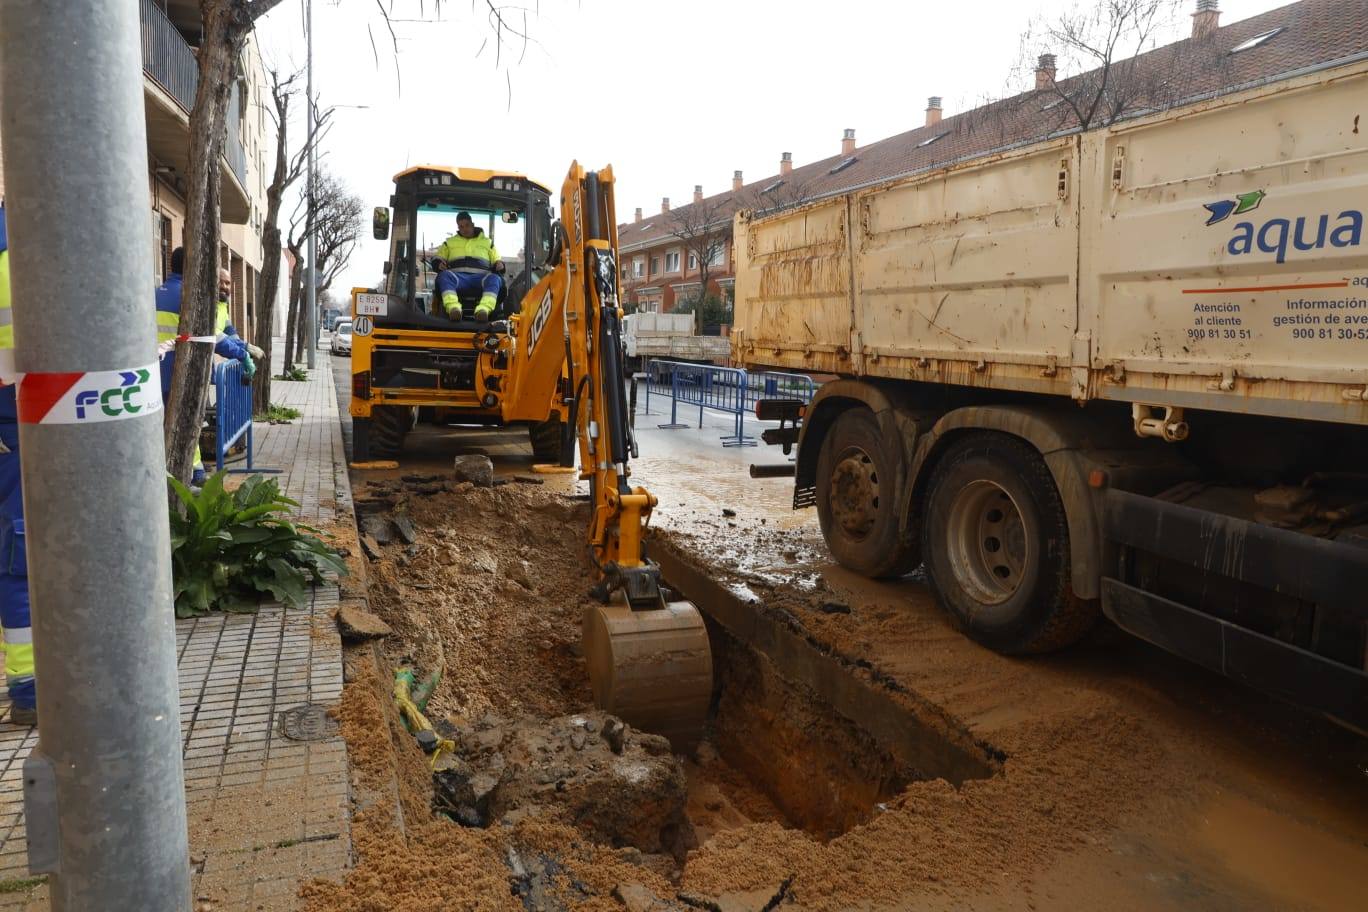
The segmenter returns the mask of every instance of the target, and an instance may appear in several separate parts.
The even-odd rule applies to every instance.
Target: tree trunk
[[[300,308],[303,281],[302,276],[304,268],[299,252],[292,247],[291,251],[294,255],[290,279],[289,305],[286,333],[284,339],[284,366],[286,371],[298,361],[296,348],[297,328],[301,319]]]
[[[253,396],[253,414],[261,414],[269,408],[271,397],[271,369],[274,326],[273,321],[280,276],[281,244],[281,232],[276,223],[279,207],[278,198],[273,200],[268,194],[267,222],[263,235],[263,266],[258,283],[258,299],[256,303],[256,323],[258,339],[257,343],[264,353],[254,379]]]
[[[221,161],[226,141],[225,122],[238,50],[251,26],[250,18],[244,25],[235,14],[231,0],[201,3],[205,36],[198,53],[198,84],[189,126],[189,157],[186,223],[186,263],[179,332],[193,336],[213,335],[220,239]],[[212,362],[212,346],[201,343],[179,343],[165,420],[167,473],[185,482],[189,479],[204,412],[206,386],[209,382]]]

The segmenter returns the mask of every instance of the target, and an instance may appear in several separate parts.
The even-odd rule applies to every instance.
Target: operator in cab
[[[433,256],[432,267],[438,271],[437,284],[444,309],[450,319],[460,320],[462,316],[458,292],[480,288],[482,295],[474,311],[475,319],[482,322],[489,320],[496,306],[499,293],[502,289],[505,264],[501,261],[492,241],[474,222],[469,212],[463,211],[457,214],[458,233],[446,239]]]

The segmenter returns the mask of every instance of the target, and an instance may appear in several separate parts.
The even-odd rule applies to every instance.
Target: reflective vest
[[[484,234],[482,229],[476,227],[474,236],[466,238],[458,234],[449,237],[438,249],[435,255],[445,260],[452,269],[473,268],[489,271],[500,258],[491,239]]]
[[[178,273],[172,273],[167,278],[165,283],[157,288],[155,293],[157,340],[159,344],[174,340],[178,333],[183,285],[183,276]]]
[[[4,207],[0,205],[0,421],[17,421],[17,410],[14,385],[17,375],[14,359],[14,341],[10,289],[9,263],[7,249],[7,231]]]

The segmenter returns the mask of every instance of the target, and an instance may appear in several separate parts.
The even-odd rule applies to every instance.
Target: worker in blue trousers
[[[184,247],[178,247],[172,252],[169,273],[166,282],[157,288],[155,294],[158,346],[165,349],[160,361],[163,405],[168,402],[175,361],[175,342],[178,332],[183,291]],[[214,350],[218,356],[243,362],[245,375],[249,380],[255,371],[252,348],[241,340],[228,322],[226,293],[223,280],[227,273],[224,269],[220,274],[221,301],[216,303]],[[194,458],[191,482],[192,486],[202,486],[207,475],[197,443]]]
[[[0,626],[3,630],[5,678],[10,704],[8,722],[31,727],[37,723],[36,694],[28,583],[26,569],[25,534],[17,421],[16,380],[6,224],[4,209],[0,204]]]

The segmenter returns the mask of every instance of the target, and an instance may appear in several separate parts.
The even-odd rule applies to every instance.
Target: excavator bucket
[[[621,600],[586,608],[583,620],[583,646],[596,705],[638,729],[667,736],[676,752],[687,753],[699,742],[711,702],[713,679],[708,633],[699,610],[690,601],[669,602],[663,609],[635,610]]]

